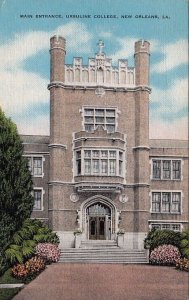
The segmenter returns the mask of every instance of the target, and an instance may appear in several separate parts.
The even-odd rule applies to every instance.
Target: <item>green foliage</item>
[[[158,230],[153,228],[148,234],[148,235],[144,241],[144,247],[150,249],[150,252],[154,249],[161,245],[171,245],[176,246],[179,250],[180,248],[180,240],[181,236],[180,232],[176,232],[169,230]]]
[[[32,257],[35,253],[35,248],[38,243],[49,242],[47,243],[59,244],[59,239],[55,232],[54,234],[51,229],[50,229],[40,221],[38,220],[26,219],[28,220],[25,220],[21,229],[14,234],[10,244],[9,245],[5,250],[5,258],[7,263],[8,261],[8,266],[11,266],[17,263],[23,264],[27,259]]]
[[[23,262],[23,255],[21,249],[18,250],[17,248],[17,250],[13,248],[9,247],[11,248],[6,249],[5,252],[5,256],[6,258],[10,263],[12,265],[15,263],[19,262],[21,265]]]
[[[180,248],[180,249],[182,256],[188,259],[189,259],[189,229],[187,230],[186,230],[181,233]]]
[[[30,172],[27,163],[27,159],[23,157],[23,146],[15,124],[9,119],[5,117],[4,113],[0,110],[0,256],[2,256],[14,233],[21,228],[25,219],[29,217],[32,211],[34,201],[31,194],[32,188],[32,181]],[[18,238],[17,236],[17,243],[19,243]]]

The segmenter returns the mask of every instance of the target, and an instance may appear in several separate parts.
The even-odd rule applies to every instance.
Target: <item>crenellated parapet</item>
[[[73,60],[73,64],[70,65],[66,64],[65,67],[65,84],[72,84],[79,85],[94,86],[121,87],[131,87],[135,86],[135,67],[128,67],[128,63],[127,59],[122,59],[118,60],[118,66],[112,66],[112,58],[107,58],[105,53],[102,50],[102,43],[100,40],[99,44],[99,50],[96,54],[94,58],[89,58],[88,65],[83,65],[82,58],[76,56]]]

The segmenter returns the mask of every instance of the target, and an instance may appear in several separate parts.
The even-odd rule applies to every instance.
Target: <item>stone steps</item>
[[[96,248],[105,248],[109,247],[113,248],[117,248],[117,243],[115,241],[109,240],[111,241],[82,241],[80,247],[80,248],[84,249],[85,248],[89,249]]]
[[[67,249],[63,249],[61,250],[60,263],[111,263],[136,263],[147,263],[147,257],[146,259],[145,251],[133,250],[128,251],[124,249],[119,248],[119,247],[114,248],[105,246],[107,247],[101,248],[81,248],[77,249],[73,248]]]

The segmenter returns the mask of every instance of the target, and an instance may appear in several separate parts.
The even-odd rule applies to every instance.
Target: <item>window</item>
[[[180,180],[181,178],[181,160],[161,160],[153,159],[152,162],[152,177],[153,179],[166,180]]]
[[[43,192],[42,188],[38,189],[34,189],[33,193],[34,197],[34,205],[33,210],[37,211],[42,210],[42,200]]]
[[[181,192],[152,192],[152,205],[151,205],[153,214],[154,213],[180,213],[181,211]]]
[[[43,163],[42,159],[44,158],[40,157],[30,156],[32,157],[27,157],[28,161],[28,165],[29,169],[30,170],[32,175],[35,177],[42,177],[43,175]]]
[[[115,131],[115,127],[116,121],[115,123],[116,115],[116,109],[110,109],[92,108],[84,108],[84,123],[85,131],[91,132],[97,128],[97,126],[101,125],[109,132],[113,132]]]
[[[153,228],[161,230],[165,229],[168,230],[172,230],[176,232],[180,232],[181,230],[181,224],[165,223],[153,223],[155,224],[151,224],[151,228]]]
[[[76,154],[76,160],[77,174],[80,175],[81,173],[81,151],[77,151]]]
[[[180,179],[181,175],[180,177],[181,171],[181,165],[180,161],[178,161],[174,160],[173,162],[172,160],[172,175],[173,179]]]
[[[163,179],[170,179],[171,177],[171,161],[164,160],[163,162],[162,160],[163,168]]]
[[[153,193],[152,196],[152,211],[155,212],[160,212],[161,202],[161,193],[157,192],[159,193]]]
[[[123,172],[123,153],[122,151],[114,150],[95,150],[81,149],[83,150],[76,151],[76,175],[84,175],[105,176],[122,176]]]

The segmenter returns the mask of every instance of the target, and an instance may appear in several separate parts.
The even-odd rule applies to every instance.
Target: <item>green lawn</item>
[[[22,283],[22,281],[21,279],[17,279],[11,276],[11,269],[8,269],[0,278],[0,284],[11,284]],[[0,289],[0,300],[9,300],[13,298],[13,296],[17,294],[21,289],[22,288],[9,288],[7,289]]]
[[[6,289],[0,289],[0,299],[3,300],[9,300],[13,298],[13,296],[14,296],[22,289],[20,288],[11,288]]]
[[[11,273],[11,269],[8,269],[0,278],[0,284],[10,284],[23,283],[23,280],[14,278],[15,277],[12,277]]]

